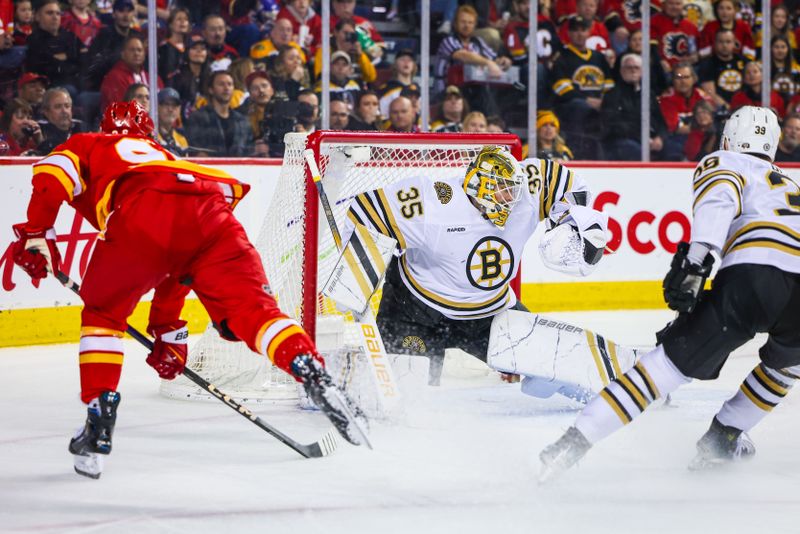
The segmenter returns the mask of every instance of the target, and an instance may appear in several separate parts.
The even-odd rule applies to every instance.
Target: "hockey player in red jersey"
[[[136,102],[110,104],[100,125],[103,133],[77,134],[33,166],[33,193],[29,204],[27,222],[15,225],[14,261],[32,277],[35,285],[49,273],[58,272],[60,260],[53,225],[61,204],[66,201],[101,232],[79,291],[86,307],[82,310],[80,352],[81,400],[89,406],[86,425],[70,442],[77,472],[97,479],[102,469],[102,456],[111,452],[111,440],[120,396],[117,390],[123,359],[122,339],[127,319],[143,295],[155,287],[147,331],[156,339],[147,361],[163,379],[172,379],[183,371],[187,353],[187,327],[180,315],[186,295],[194,289],[223,338],[244,341],[253,351],[266,356],[278,367],[294,376],[345,438],[356,445],[361,444],[366,423],[360,410],[334,386],[314,345],[301,326],[281,312],[269,290],[268,282],[258,255],[231,210],[250,189],[222,171],[178,160],[152,140],[153,122]]]

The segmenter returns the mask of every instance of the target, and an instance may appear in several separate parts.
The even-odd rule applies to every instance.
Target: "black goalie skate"
[[[368,425],[366,418],[360,408],[337,386],[333,382],[330,376],[319,361],[307,354],[296,356],[291,365],[292,370],[296,377],[301,379],[306,393],[313,402],[328,418],[340,434],[349,442],[355,445],[365,445],[372,448],[367,435]]]
[[[542,467],[539,478],[539,483],[544,483],[556,477],[568,469],[585,455],[592,445],[578,429],[574,427],[570,427],[558,440],[544,449],[540,454],[540,459],[542,463]]]
[[[116,411],[120,401],[120,394],[112,391],[105,391],[98,398],[90,403],[87,409],[88,414],[85,426],[71,439],[68,449],[74,456],[74,468],[77,473],[97,480],[102,473],[103,465],[103,455],[110,454],[112,447],[112,438],[116,417]]]
[[[736,428],[723,425],[715,416],[708,431],[697,441],[697,454],[687,467],[694,471],[714,469],[733,462],[749,459],[755,454],[755,446],[747,434]]]

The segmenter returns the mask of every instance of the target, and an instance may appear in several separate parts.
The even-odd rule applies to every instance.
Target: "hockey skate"
[[[539,483],[544,483],[549,481],[558,476],[573,465],[585,455],[592,445],[578,429],[574,427],[570,427],[558,440],[544,449],[539,456],[542,463],[542,467],[539,477]]]
[[[371,444],[368,438],[368,424],[365,416],[361,409],[349,398],[347,394],[334,384],[330,376],[321,363],[310,355],[304,354],[296,357],[291,365],[294,375],[301,379],[307,395],[313,402],[326,416],[342,436],[349,442],[355,445],[365,445],[371,449]]]
[[[712,421],[710,428],[700,439],[697,443],[697,454],[687,467],[693,471],[714,469],[733,462],[750,459],[755,453],[755,446],[747,434],[738,429],[721,424],[716,417]]]
[[[102,473],[104,461],[102,456],[110,454],[112,446],[112,437],[116,419],[116,411],[120,401],[120,394],[112,391],[105,391],[97,398],[90,402],[87,409],[88,413],[85,426],[81,428],[71,440],[68,449],[74,456],[74,468],[77,473],[97,480]]]

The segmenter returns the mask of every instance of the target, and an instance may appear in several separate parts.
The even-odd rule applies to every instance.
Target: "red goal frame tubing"
[[[305,148],[313,150],[315,161],[320,162],[320,148],[323,143],[350,143],[366,142],[377,144],[396,144],[401,146],[412,142],[416,144],[451,144],[457,147],[460,144],[487,145],[507,145],[518,160],[522,156],[522,143],[518,136],[511,134],[434,133],[405,133],[377,131],[340,131],[318,130],[308,136]],[[318,282],[317,277],[318,243],[318,194],[307,164],[305,171],[306,179],[305,195],[306,203],[306,214],[304,232],[304,256],[303,265],[304,273],[303,280],[302,325],[312,339],[315,339]],[[521,284],[520,272],[511,283],[512,288],[519,297]]]

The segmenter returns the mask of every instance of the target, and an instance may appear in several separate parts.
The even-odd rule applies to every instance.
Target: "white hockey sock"
[[[655,400],[670,393],[691,380],[680,373],[667,357],[661,345],[644,355],[633,368],[610,383],[585,407],[576,420],[575,427],[592,443],[596,443],[630,422],[641,413]]]
[[[733,427],[746,432],[750,430],[757,424],[776,406],[780,403],[800,376],[800,366],[781,370],[775,370],[760,363],[745,379],[736,394],[725,402],[716,417],[724,425]]]

